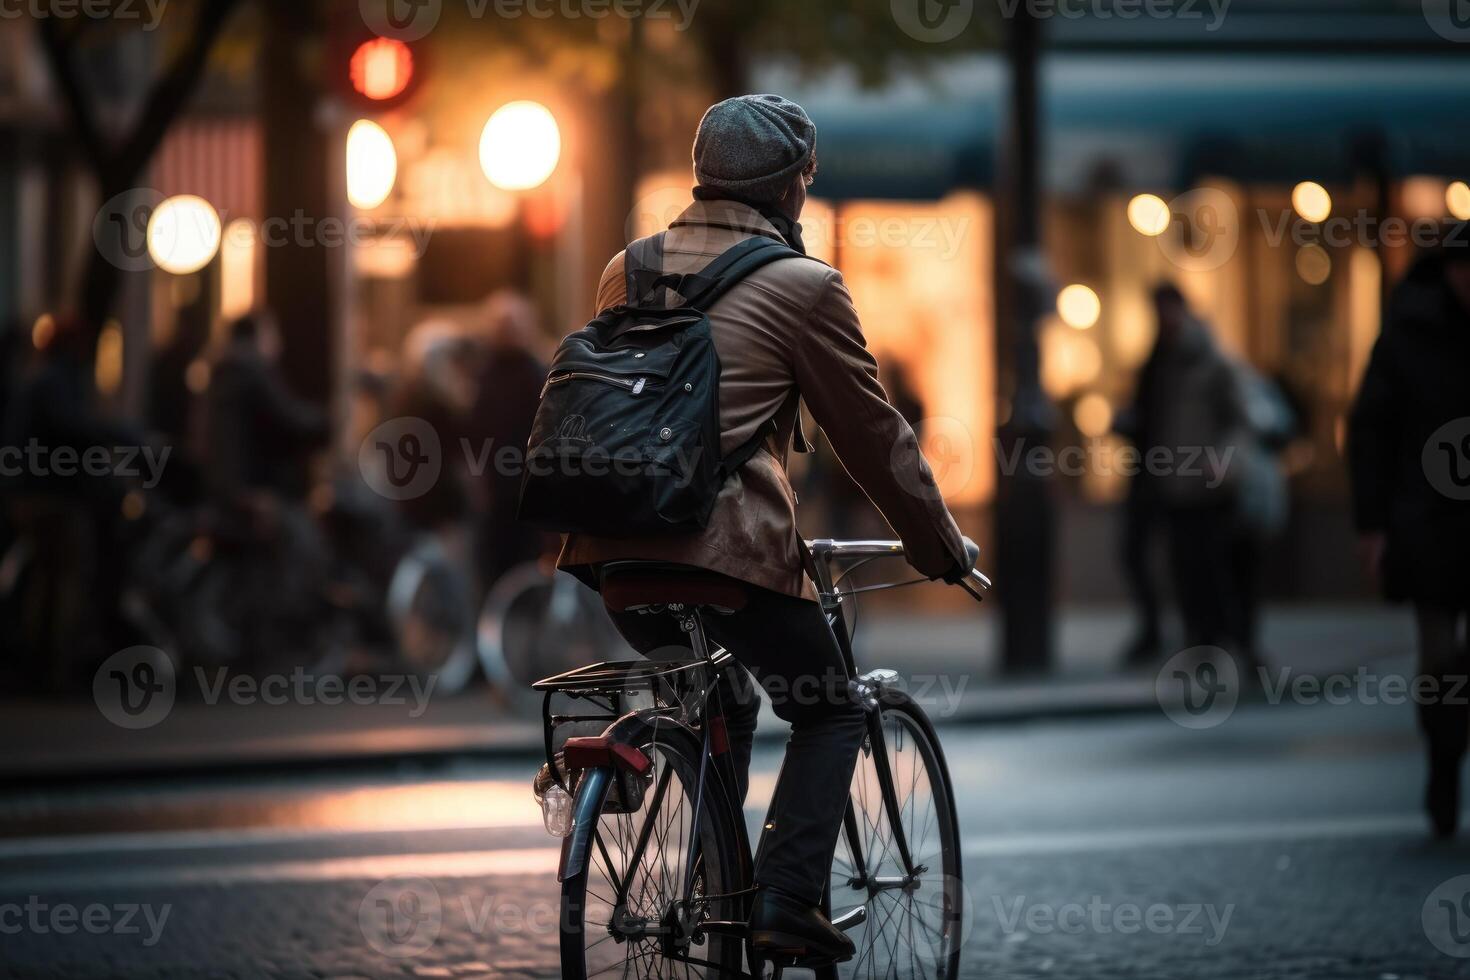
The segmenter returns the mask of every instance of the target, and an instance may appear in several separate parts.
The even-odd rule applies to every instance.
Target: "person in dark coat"
[[[478,487],[483,495],[481,519],[477,531],[476,556],[481,589],[488,591],[502,575],[518,564],[536,559],[545,548],[545,537],[534,528],[517,520],[521,473],[519,467],[496,465],[496,454],[506,446],[515,449],[517,458],[527,445],[547,370],[535,350],[539,332],[536,310],[529,300],[508,290],[491,295],[485,306],[484,356],[476,380],[476,397],[468,419],[478,449],[487,450],[490,464]]]
[[[206,437],[203,453],[205,479],[212,498],[228,503],[249,495],[267,495],[295,499],[304,496],[307,482],[306,463],[313,451],[325,443],[328,435],[327,418],[321,410],[290,392],[277,364],[281,345],[275,321],[267,312],[243,317],[231,326],[230,339],[214,367],[205,399]]]
[[[1462,225],[1445,238],[1451,244],[1421,258],[1396,290],[1351,414],[1349,452],[1355,519],[1365,566],[1379,579],[1388,599],[1413,603],[1418,633],[1420,682],[1431,695],[1419,700],[1419,721],[1427,743],[1429,772],[1425,803],[1436,835],[1449,838],[1458,830],[1460,768],[1470,732],[1470,711],[1462,686],[1470,662],[1465,633],[1470,602],[1470,237]]]

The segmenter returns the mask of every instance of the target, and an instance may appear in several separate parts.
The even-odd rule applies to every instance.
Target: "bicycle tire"
[[[928,716],[905,692],[887,689],[880,698],[878,708],[901,812],[915,817],[911,825],[906,821],[906,837],[916,864],[937,859],[914,892],[857,890],[851,884],[855,871],[846,832],[840,834],[834,856],[829,891],[832,916],[837,917],[859,904],[866,906],[867,920],[848,932],[858,949],[855,957],[837,966],[836,974],[846,980],[870,977],[926,977],[951,978],[958,977],[965,915],[962,854],[953,788],[941,746]],[[876,797],[877,773],[866,749],[855,768],[852,796],[869,875],[903,875],[897,854],[890,848],[878,849],[885,827],[892,827],[880,797]],[[942,942],[921,947],[912,930],[915,922]],[[934,815],[932,843],[918,825],[926,812]],[[922,783],[931,789],[928,805],[917,798],[922,766]],[[932,913],[927,920],[914,907],[922,903]]]
[[[487,594],[476,623],[476,655],[492,690],[510,711],[525,717],[540,717],[543,697],[531,687],[538,678],[591,663],[614,658],[618,637],[595,594],[568,576],[550,576],[538,563],[525,563],[507,572]]]
[[[701,945],[692,945],[688,955],[718,965],[711,969],[664,956],[656,939],[616,940],[611,923],[613,884],[606,865],[633,843],[647,818],[656,820],[647,845],[653,849],[656,837],[663,842],[658,852],[678,854],[684,841],[682,835],[671,842],[672,824],[660,834],[658,818],[691,814],[703,745],[692,731],[671,719],[634,717],[619,722],[619,740],[640,747],[655,763],[637,815],[603,813],[612,781],[583,777],[577,786],[575,813],[601,813],[581,869],[563,879],[561,905],[561,961],[564,980],[586,980],[590,977],[723,977],[740,975],[744,942],[732,936],[706,934]],[[710,763],[706,770],[701,822],[701,894],[727,896],[713,901],[708,919],[743,920],[747,903],[738,893],[748,886],[748,854],[742,854],[741,838],[733,822],[736,813],[717,774],[717,767]],[[668,898],[682,891],[682,860],[672,870],[662,857],[653,870],[672,880],[660,886],[655,897],[634,877],[636,915],[667,911]],[[658,797],[656,787],[666,768],[671,773],[657,813],[650,813]],[[623,950],[623,970],[616,970],[615,950]],[[648,874],[647,850],[639,868]],[[627,868],[612,869],[612,877],[621,877]]]

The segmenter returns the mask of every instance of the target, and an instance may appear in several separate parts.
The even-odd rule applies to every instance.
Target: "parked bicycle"
[[[535,784],[549,832],[565,838],[559,878],[562,884],[561,953],[563,976],[575,980],[601,976],[702,977],[780,976],[795,960],[765,962],[750,948],[747,922],[752,892],[752,859],[744,817],[718,743],[722,736],[715,684],[733,657],[705,640],[704,619],[731,608],[729,579],[712,585],[696,573],[671,590],[667,570],[632,561],[606,565],[603,583],[617,582],[610,604],[674,616],[691,640],[691,658],[684,661],[633,661],[595,664],[541,680],[547,761]],[[903,557],[899,541],[809,541],[820,600],[842,651],[851,688],[866,710],[868,723],[823,904],[832,923],[852,936],[858,954],[843,964],[818,970],[818,977],[957,977],[964,907],[960,837],[951,780],[933,724],[889,669],[857,673],[845,619],[856,594],[926,581],[918,579],[848,586],[853,571],[873,561]],[[571,737],[555,752],[556,729],[579,723],[608,723],[601,735]],[[976,569],[960,585],[979,601],[992,583]],[[579,713],[552,713],[558,696],[593,708]]]
[[[476,627],[476,645],[479,661],[493,693],[504,707],[518,716],[533,717],[539,712],[541,699],[532,685],[547,669],[569,669],[616,655],[614,651],[627,649],[595,595],[569,575],[557,574],[549,562],[535,561],[516,566],[497,581],[485,598]]]

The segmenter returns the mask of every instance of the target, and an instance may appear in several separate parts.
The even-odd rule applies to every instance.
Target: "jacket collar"
[[[783,243],[785,240],[770,221],[749,205],[731,200],[718,199],[714,200],[696,200],[670,224],[670,228],[685,226],[700,226],[721,228],[754,235],[761,235]]]

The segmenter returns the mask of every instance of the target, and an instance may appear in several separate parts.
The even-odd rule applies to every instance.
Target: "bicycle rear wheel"
[[[694,908],[689,910],[694,940],[684,945],[674,940],[671,928],[682,912],[680,905],[690,853],[702,743],[685,727],[662,719],[645,719],[629,739],[653,761],[653,770],[634,799],[608,781],[583,779],[577,791],[577,812],[583,812],[584,794],[596,793],[599,819],[583,870],[562,882],[562,976],[571,980],[598,978],[720,978],[740,975],[744,943],[736,937],[703,933],[699,921],[744,919],[745,901],[734,894],[747,886],[733,810],[712,765],[707,769],[695,857]],[[640,839],[646,839],[641,858],[637,854]],[[628,896],[623,903],[616,901],[620,889]]]
[[[925,714],[907,695],[889,690],[880,700],[880,718],[902,831],[918,874],[907,880],[893,822],[883,800],[881,776],[869,747],[859,757],[850,794],[861,860],[854,853],[850,828],[844,827],[835,852],[830,882],[831,913],[835,919],[862,905],[867,920],[848,931],[858,950],[853,958],[837,967],[842,978],[926,977],[951,978],[958,976],[964,909],[961,851],[952,787],[940,745]]]

